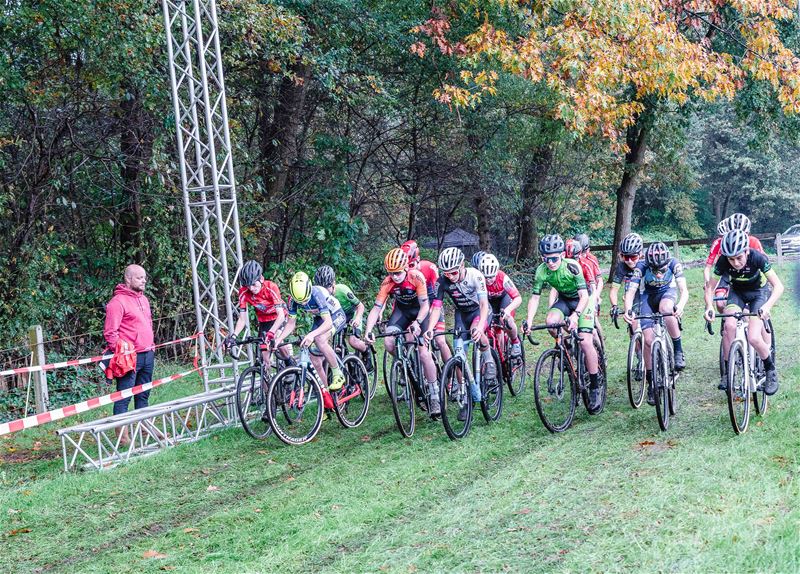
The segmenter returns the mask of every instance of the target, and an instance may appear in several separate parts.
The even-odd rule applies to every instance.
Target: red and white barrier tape
[[[58,420],[110,404],[121,399],[127,398],[161,385],[190,375],[200,370],[195,360],[195,368],[189,371],[173,375],[144,384],[96,398],[90,399],[84,402],[5,423],[0,424],[0,436],[21,430],[38,426],[50,422]]]
[[[53,370],[66,367],[71,367],[94,363],[110,359],[115,355],[113,354],[98,356],[88,358],[71,360],[43,365],[11,369],[0,371],[0,377]],[[202,333],[196,333],[193,335],[172,341],[151,346],[146,351],[152,350],[170,345],[176,344],[193,340],[199,337]],[[131,351],[123,354],[132,354],[143,351]]]

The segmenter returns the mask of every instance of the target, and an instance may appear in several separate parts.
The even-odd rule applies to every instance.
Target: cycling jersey
[[[316,285],[312,287],[311,297],[307,303],[301,304],[290,297],[289,310],[289,317],[296,317],[298,309],[302,309],[313,316],[322,316],[342,311],[341,305],[337,299],[324,288]]]
[[[709,255],[706,261],[706,266],[712,266],[719,258],[721,247],[721,237],[717,237],[712,243]],[[749,246],[751,250],[755,250],[764,253],[763,247],[760,241],[757,237],[750,235],[749,238]]]
[[[631,280],[635,273],[640,277],[643,275],[646,267],[646,263],[640,259],[633,268],[628,267],[622,260],[617,263],[612,281],[612,284],[619,284],[623,286],[625,293],[631,286]]]
[[[729,282],[732,290],[739,292],[752,291],[765,287],[768,282],[766,275],[771,269],[771,264],[766,255],[757,251],[751,250],[748,254],[746,262],[743,268],[739,270],[733,268],[726,257],[720,257],[717,261],[713,272]]]
[[[502,299],[504,295],[508,295],[512,300],[520,295],[519,292],[511,278],[502,271],[499,270],[494,280],[490,285],[487,281],[486,287],[488,297],[491,302]]]
[[[334,295],[340,304],[342,309],[349,320],[354,316],[356,307],[360,304],[360,300],[346,284],[336,283],[334,290]]]
[[[376,297],[375,305],[381,307],[385,304],[386,300],[391,296],[397,305],[408,308],[409,307],[419,308],[420,301],[427,300],[428,296],[425,279],[424,275],[419,271],[415,270],[409,270],[401,283],[396,283],[391,276],[387,276],[382,283],[378,294]]]
[[[595,285],[597,277],[597,273],[594,265],[591,260],[586,257],[582,257],[577,259],[582,271],[583,276],[590,294],[594,292]]]
[[[259,322],[265,322],[274,321],[277,317],[277,312],[276,308],[284,305],[278,286],[274,283],[267,280],[263,280],[261,289],[258,293],[254,294],[250,291],[249,287],[239,287],[239,311],[246,311],[247,305],[251,305],[255,308],[257,318]]]
[[[576,261],[572,259],[562,258],[561,262],[558,268],[553,271],[549,269],[546,263],[541,263],[536,270],[532,289],[533,295],[540,295],[544,285],[548,284],[557,291],[560,297],[571,299],[579,297],[579,289],[587,290],[587,285],[580,264]]]
[[[661,270],[654,270],[645,264],[644,270],[640,271],[637,265],[630,280],[631,284],[638,287],[643,285],[643,292],[647,294],[663,293],[677,286],[677,279],[684,277],[682,265],[673,258],[670,258],[669,262]]]
[[[433,307],[441,307],[445,293],[449,295],[456,309],[461,312],[472,311],[479,308],[479,300],[487,298],[487,290],[484,276],[477,269],[471,268],[466,268],[463,279],[459,281],[454,282],[443,275],[438,279],[436,293],[433,303]]]
[[[587,251],[581,259],[587,259],[591,264],[595,281],[601,276],[601,272],[599,262],[595,255]]]
[[[439,275],[437,266],[432,262],[425,260],[420,260],[417,265],[416,270],[420,271],[425,278],[426,286],[428,294],[428,298],[431,300],[435,297],[436,283]]]

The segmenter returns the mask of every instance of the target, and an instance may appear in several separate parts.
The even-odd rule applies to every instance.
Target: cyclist
[[[239,334],[246,326],[248,322],[247,306],[251,305],[255,308],[258,325],[258,336],[264,339],[264,343],[260,345],[264,364],[269,365],[269,345],[275,338],[276,334],[282,327],[286,320],[286,309],[280,293],[279,287],[274,283],[263,278],[263,270],[261,264],[254,260],[250,260],[244,264],[240,273],[239,304],[239,316],[232,332],[224,341],[225,348],[229,348]],[[291,360],[291,347],[287,345],[279,348],[279,354],[287,360]]]
[[[577,329],[580,333],[592,334],[594,325],[594,310],[581,267],[575,260],[563,258],[565,243],[560,235],[546,235],[539,241],[539,249],[543,262],[536,269],[531,298],[528,303],[527,319],[523,325],[523,332],[527,334],[538,309],[540,296],[543,286],[548,283],[557,294],[557,299],[549,308],[546,317],[546,324],[551,325],[566,321],[568,330],[573,331]],[[590,377],[590,402],[592,409],[598,408],[601,398],[599,390],[600,386],[598,378],[598,355],[593,343],[593,336],[583,336],[580,343],[585,359],[585,365]],[[551,330],[551,335],[556,336],[555,332]]]
[[[366,327],[366,340],[373,344],[375,340],[372,330],[380,317],[387,300],[391,296],[394,300],[394,306],[386,328],[386,333],[408,332],[415,337],[422,333],[422,326],[429,318],[430,304],[426,287],[425,278],[419,270],[409,269],[408,255],[400,248],[394,248],[387,253],[384,262],[385,268],[389,275],[383,280],[374,305],[367,318]],[[440,415],[439,395],[436,368],[427,345],[419,345],[418,349],[428,393],[431,410],[430,416]],[[391,338],[387,338],[383,341],[387,351],[395,355],[395,341]]]
[[[669,248],[662,242],[655,242],[648,247],[645,257],[645,266],[643,272],[637,267],[630,279],[631,288],[625,293],[624,302],[625,313],[623,319],[632,325],[634,315],[633,306],[636,295],[635,291],[641,286],[642,292],[640,313],[646,315],[656,313],[673,314],[665,318],[665,324],[673,344],[675,367],[676,371],[682,371],[686,365],[678,320],[682,315],[688,299],[688,289],[681,264],[670,256]],[[649,404],[654,404],[652,384],[652,369],[650,353],[644,353]],[[653,319],[642,319],[641,324],[646,348],[650,349],[653,339],[652,329],[654,324]]]
[[[413,239],[405,242],[401,245],[401,249],[408,255],[409,261],[409,268],[419,270],[425,277],[429,301],[433,301],[435,294],[439,274],[438,269],[435,264],[429,261],[420,259],[420,254],[417,244]],[[439,319],[434,327],[435,332],[438,333],[434,338],[434,342],[439,350],[443,362],[445,363],[451,358],[452,354],[449,344],[443,333],[445,329],[445,318],[444,309],[442,309]],[[423,333],[428,330],[428,317],[422,326]]]
[[[719,236],[712,243],[709,254],[704,269],[704,285],[708,285],[711,280],[711,276],[714,266],[720,255],[720,248],[722,237],[729,231],[733,229],[740,229],[749,236],[749,248],[764,253],[763,246],[758,238],[750,235],[751,223],[749,219],[745,214],[739,213],[734,213],[729,217],[724,219],[718,223],[717,230]],[[724,285],[718,286],[716,296],[721,297],[725,295],[728,287]],[[718,300],[717,309],[722,310],[724,302]]]
[[[430,324],[435,324],[440,315],[445,293],[449,296],[455,308],[454,313],[455,329],[460,332],[460,339],[465,342],[470,340],[479,345],[481,352],[481,362],[485,367],[482,374],[488,382],[497,378],[497,370],[485,331],[487,326],[491,321],[491,309],[489,304],[485,279],[478,269],[464,267],[465,255],[458,247],[445,248],[439,255],[438,265],[442,272],[437,284],[437,290],[432,305]],[[473,385],[471,389],[473,401],[481,401],[480,387]],[[467,405],[463,405],[457,420],[465,420]],[[425,334],[429,341],[433,336],[433,331],[430,330]]]
[[[488,298],[493,314],[498,315],[502,324],[509,333],[511,338],[511,356],[518,358],[521,354],[521,345],[518,330],[515,321],[515,310],[522,304],[522,298],[512,279],[499,268],[499,262],[494,255],[485,253],[479,263],[479,269],[485,278]]]
[[[619,248],[619,260],[615,269],[609,294],[609,299],[611,306],[611,316],[619,315],[619,306],[618,295],[621,285],[623,289],[623,300],[629,289],[634,288],[634,299],[632,305],[634,312],[638,314],[641,300],[640,290],[631,284],[631,278],[636,274],[643,275],[645,268],[645,264],[642,260],[643,241],[640,235],[636,233],[630,233],[622,239]],[[636,320],[632,325],[633,329],[637,329]]]
[[[716,263],[714,273],[730,284],[725,311],[738,312],[748,308],[753,313],[758,313],[759,317],[749,317],[748,340],[763,361],[766,377],[764,392],[770,396],[778,391],[778,378],[771,351],[771,334],[767,333],[763,327],[763,322],[769,319],[771,310],[784,291],[783,285],[766,256],[750,247],[747,234],[743,230],[736,228],[726,233],[723,237],[720,248],[722,256]],[[731,342],[735,334],[736,322],[735,318],[725,318],[723,326],[723,343],[724,355],[727,356]],[[714,291],[708,286],[705,293],[705,317],[707,321],[713,321],[715,315],[712,304]],[[720,384],[723,389],[727,386]]]
[[[336,282],[336,276],[333,268],[327,265],[322,265],[316,270],[313,281],[314,285],[318,285],[324,288],[337,299],[345,315],[346,322],[353,330],[348,339],[348,343],[355,349],[360,352],[365,361],[367,372],[373,369],[371,354],[366,353],[367,347],[366,343],[360,339],[360,334],[363,324],[364,305],[347,284]]]
[[[579,241],[573,238],[566,241],[564,254],[565,258],[575,260],[581,268],[587,287],[592,307],[595,311],[593,336],[600,344],[601,331],[597,315],[597,310],[599,307],[596,300],[601,296],[597,289],[599,268],[593,264],[591,260],[583,255]],[[549,296],[549,307],[554,304],[558,295],[557,290],[551,290]]]
[[[345,315],[338,301],[324,287],[314,286],[306,273],[297,271],[292,277],[289,284],[290,298],[288,313],[289,317],[285,328],[275,341],[277,346],[295,330],[298,310],[303,309],[315,318],[310,331],[301,340],[301,347],[309,347],[314,343],[317,352],[312,352],[310,357],[322,385],[331,391],[340,390],[344,384],[345,378],[339,367],[335,353],[330,343],[331,336],[345,327],[346,321]],[[323,358],[332,371],[332,381],[328,384]]]
[[[594,291],[596,294],[595,300],[596,306],[596,317],[599,316],[601,301],[601,296],[604,284],[600,268],[599,261],[595,255],[590,252],[590,240],[588,235],[584,233],[576,234],[574,238],[580,245],[579,255],[573,258],[577,260],[583,260],[589,262],[593,269],[593,274],[595,278],[594,283]],[[599,330],[599,323],[595,324]],[[571,258],[568,254],[566,258]]]

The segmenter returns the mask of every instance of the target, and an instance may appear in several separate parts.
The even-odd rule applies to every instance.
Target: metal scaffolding
[[[231,293],[237,271],[241,268],[242,258],[232,153],[229,132],[216,6],[216,0],[163,0],[170,78],[174,108],[177,146],[193,280],[193,292],[198,330],[207,336],[199,340],[203,380],[206,391],[231,382],[235,379],[237,364],[226,362],[222,352],[220,327],[231,333],[235,319]]]

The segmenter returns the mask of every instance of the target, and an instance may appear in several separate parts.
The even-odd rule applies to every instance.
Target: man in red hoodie
[[[115,287],[113,296],[106,307],[106,316],[104,328],[104,337],[111,352],[115,352],[119,340],[129,341],[136,350],[136,368],[117,379],[117,390],[122,390],[151,382],[154,368],[154,353],[153,349],[154,337],[150,304],[144,293],[147,277],[145,270],[139,265],[129,265],[124,272],[124,284],[119,284]],[[138,409],[148,407],[149,391],[145,391],[134,396],[134,408]],[[126,398],[114,403],[113,410],[114,415],[127,411],[130,399]],[[123,442],[127,442],[127,436],[123,435]]]

